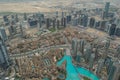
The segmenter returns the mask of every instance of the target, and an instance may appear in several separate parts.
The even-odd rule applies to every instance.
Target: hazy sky
[[[0,2],[26,2],[26,1],[47,1],[47,0],[0,0]],[[120,0],[92,0],[92,1],[103,1],[103,2],[107,2],[110,1],[110,2],[113,2],[117,4],[119,3],[120,4]],[[82,0],[82,1],[86,1],[88,2],[91,1],[91,0]],[[73,0],[76,1],[76,0]],[[52,0],[51,0],[52,1]],[[53,0],[54,1],[54,0]],[[57,1],[57,0],[56,0]],[[67,1],[67,0],[66,0]],[[69,0],[68,0],[69,1]]]

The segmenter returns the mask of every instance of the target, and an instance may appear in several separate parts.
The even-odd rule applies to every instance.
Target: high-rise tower
[[[113,66],[112,67],[108,76],[108,80],[119,80],[120,78],[120,63],[118,62],[114,62]]]
[[[2,27],[0,29],[0,35],[1,37],[4,41],[7,40],[7,37],[5,29]]]
[[[3,67],[1,68],[6,69],[9,65],[9,58],[7,50],[4,42],[0,36],[0,67]]]
[[[110,4],[110,2],[106,2],[105,9],[104,13],[105,11],[105,16],[107,19],[109,10]]]
[[[77,39],[75,37],[72,41],[72,54],[77,54]]]

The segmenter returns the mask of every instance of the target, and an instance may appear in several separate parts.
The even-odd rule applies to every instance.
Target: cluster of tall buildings
[[[81,60],[81,58],[85,58],[84,59],[89,65],[88,69],[89,68],[93,68],[93,65],[95,58],[96,55],[92,52],[92,48],[91,44],[89,44],[83,39],[79,40],[75,38],[73,38],[72,43],[72,48],[71,46],[72,50],[71,53],[74,59],[78,62],[82,61]],[[87,47],[86,45],[87,43]]]
[[[48,29],[51,28],[56,28],[54,29],[59,28],[57,29],[61,28],[65,28],[67,26],[67,22],[68,24],[71,20],[71,15],[66,15],[65,17],[64,12],[62,12],[62,16],[60,17],[58,17],[58,12],[56,12],[56,17],[51,18],[47,17],[44,16],[44,14],[38,13],[31,15],[24,14],[24,20],[26,20],[27,21],[29,26],[32,27],[38,27],[40,29],[44,27]]]
[[[8,15],[3,16],[4,25],[2,26],[8,26],[8,28],[6,27],[0,27],[0,68],[5,69],[7,69],[10,65],[11,64],[9,54],[7,50],[6,41],[10,39],[10,37],[12,37],[18,33],[17,31],[19,31],[17,29],[19,28],[21,30],[19,30],[21,33],[21,35],[23,31],[22,30],[22,26],[17,23],[21,23],[19,21],[18,15],[17,14],[15,15],[8,16]],[[9,33],[8,35],[7,33],[7,28]]]
[[[99,9],[101,10],[99,10],[97,7],[95,10],[92,10],[91,11],[93,11],[95,14],[91,14],[90,14],[90,10],[84,10],[80,10],[79,12],[77,11],[72,14],[72,22],[73,26],[78,26],[89,27],[97,29],[103,31],[107,33],[111,36],[116,35],[116,36],[120,36],[120,24],[119,26],[120,20],[118,16],[117,18],[115,12],[110,12],[110,2],[106,2],[106,4],[104,10]],[[99,13],[101,14],[96,14],[96,13],[96,12]],[[102,13],[103,12],[105,13]]]
[[[64,16],[64,12],[62,12],[62,16],[60,17],[55,17],[57,18],[53,17],[55,18],[46,18],[45,22],[46,24],[46,26],[48,29],[52,27],[56,29],[57,27],[57,29],[62,28],[63,28],[67,27],[67,23],[68,25],[71,20],[71,15]],[[59,14],[57,12],[57,15],[56,16]]]
[[[3,34],[3,28],[5,31],[4,30],[4,34],[7,34],[5,32],[7,32],[7,29],[9,34],[7,35],[7,39],[14,37],[15,35],[20,33],[21,36],[23,36],[23,31],[25,30],[20,30],[24,28],[22,28],[23,26],[23,22],[22,22],[17,14],[14,15],[7,15],[3,16],[3,22],[4,20],[3,24],[4,23],[2,26],[9,26],[6,28],[7,27],[3,27],[2,32]]]
[[[95,70],[95,73],[99,76],[103,70],[103,68],[107,67],[106,68],[107,74],[107,80],[119,80],[120,76],[119,78],[120,74],[119,73],[120,69],[120,65],[118,61],[114,61],[111,57],[107,56],[109,55],[106,53],[109,48],[110,44],[110,42],[111,41],[107,40],[105,45],[104,43],[104,48],[106,52],[104,53],[103,52],[103,57],[98,57],[99,53],[97,53],[97,52],[100,47],[96,47],[92,44],[90,44],[84,40],[83,39],[81,40],[76,39],[78,38],[73,38],[71,47],[72,49],[71,48],[71,53],[73,57],[74,60],[79,64],[80,64],[82,60],[81,58],[82,58],[84,59],[86,64],[88,65],[87,68],[91,70],[93,70],[93,69],[97,62],[97,66]],[[117,50],[116,51],[117,56],[119,52],[119,45]],[[107,54],[107,55],[104,56],[104,54]],[[94,51],[92,50],[95,49]]]

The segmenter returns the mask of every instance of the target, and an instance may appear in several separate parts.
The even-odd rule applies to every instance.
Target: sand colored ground
[[[108,35],[106,33],[92,28],[89,28],[85,31],[93,34],[95,34],[101,37],[106,36]]]
[[[88,6],[91,7],[95,7],[95,5],[93,5],[92,1],[94,0],[88,0],[90,1],[86,0],[39,0],[41,1],[24,2],[10,3],[11,2],[7,3],[0,3],[0,12],[21,12],[19,13],[28,12],[46,12],[61,11],[63,9],[65,9],[69,7],[70,8],[74,6],[76,6],[77,8],[88,7]],[[78,7],[79,6],[73,4],[80,4],[82,5]],[[89,3],[90,2],[92,3]]]
[[[0,3],[0,12],[23,12],[21,13],[26,12],[40,12],[38,11],[43,12],[52,12],[58,10],[58,11],[62,9],[58,9],[59,6],[66,6],[70,5],[72,1],[70,3],[70,0],[64,1],[66,0],[57,1],[59,0],[47,0],[49,1],[45,1],[33,2],[26,2],[12,3]]]
[[[54,11],[52,9],[48,8],[47,8],[46,4],[42,3],[38,4],[40,3],[36,3],[35,6],[33,2],[33,4],[31,3],[8,3],[6,4],[5,2],[4,4],[0,4],[0,12],[36,12],[40,11],[45,12],[49,12]],[[44,4],[44,8],[43,6]]]

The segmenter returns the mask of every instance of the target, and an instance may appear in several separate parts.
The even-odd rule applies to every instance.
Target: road
[[[69,48],[71,46],[68,44],[64,44],[66,45],[61,45],[51,46],[43,48],[39,48],[35,50],[30,51],[25,53],[17,54],[10,55],[11,60],[12,59],[22,57],[24,56],[28,56],[34,54],[38,52],[38,53],[42,51],[51,49],[64,48]]]

